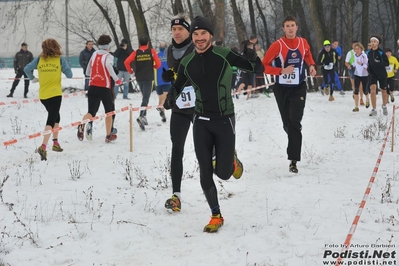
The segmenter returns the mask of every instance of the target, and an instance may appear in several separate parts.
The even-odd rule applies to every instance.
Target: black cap
[[[128,41],[126,39],[122,39],[121,42],[121,44],[128,44]]]
[[[198,16],[196,17],[195,17],[191,24],[190,31],[191,35],[195,30],[202,29],[207,31],[212,35],[214,35],[213,32],[211,21],[206,17]]]
[[[27,43],[23,42],[21,45],[21,47],[24,46],[28,46]]]

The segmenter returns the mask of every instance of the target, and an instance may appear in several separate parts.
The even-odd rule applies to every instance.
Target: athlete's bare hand
[[[309,71],[311,76],[315,76],[317,73],[316,69],[314,65],[312,65],[309,67]]]
[[[294,65],[291,65],[287,66],[288,67],[282,69],[281,72],[281,74],[293,74],[294,72]]]

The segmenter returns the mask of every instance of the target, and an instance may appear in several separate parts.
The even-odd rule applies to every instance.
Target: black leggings
[[[215,148],[216,162],[215,174],[221,179],[226,180],[230,178],[233,173],[234,169],[235,135],[235,116],[230,117],[205,120],[201,116],[196,115],[194,120],[193,131],[195,150],[200,169],[200,183],[212,212],[216,211],[219,207],[215,182],[213,178],[213,171],[214,173],[212,162],[213,151]]]
[[[356,76],[355,74],[354,78],[354,82],[355,86],[354,94],[356,95],[360,94],[359,93],[360,82],[362,85],[364,94],[367,95],[369,94],[368,80],[368,76]]]
[[[138,84],[140,88],[142,95],[142,100],[141,107],[145,107],[148,106],[148,105],[152,90],[152,80],[148,80],[150,81],[137,81]],[[146,116],[146,110],[141,110],[140,112],[140,116]]]
[[[394,77],[390,77],[392,78],[387,78],[387,85],[388,91],[387,89],[388,94],[389,94],[394,91],[394,86],[395,82]]]
[[[327,70],[323,68],[322,69],[324,84],[326,84],[324,85],[331,84],[330,89],[330,95],[332,95],[335,88],[335,72],[332,68],[332,70]],[[330,81],[330,82],[327,81],[331,80]],[[333,85],[334,83],[334,87]]]
[[[183,162],[184,148],[187,135],[190,126],[193,121],[193,114],[185,114],[174,112],[172,112],[170,120],[170,134],[172,143],[171,166],[171,173],[173,192],[181,192],[181,183],[183,172]]]
[[[274,89],[274,93],[277,104],[279,109],[283,124],[283,127],[288,136],[288,144],[287,148],[288,160],[293,160],[300,161],[301,159],[302,133],[301,134],[302,127],[301,123],[304,111],[306,100],[306,91],[307,87],[305,82],[304,82],[296,86],[284,86],[280,84],[276,84]]]
[[[60,122],[60,115],[59,111],[61,106],[62,98],[62,96],[57,96],[48,99],[42,100],[40,100],[46,109],[48,113],[47,121],[46,122],[46,126],[51,126],[53,129],[55,124]]]

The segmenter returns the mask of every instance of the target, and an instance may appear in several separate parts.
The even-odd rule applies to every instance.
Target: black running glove
[[[264,66],[262,62],[259,57],[257,57],[254,63],[254,73],[257,74],[263,74],[264,72]]]
[[[163,106],[167,110],[174,108],[176,105],[176,104],[173,94],[172,88],[171,87],[171,91],[168,93]]]
[[[253,43],[253,48],[248,48],[248,45],[245,45],[243,49],[243,53],[248,60],[252,62],[255,62],[256,58],[258,57],[255,50],[255,46]]]
[[[163,69],[162,76],[162,80],[165,82],[172,82],[174,79],[174,74],[173,70],[169,69],[167,71],[164,67]]]

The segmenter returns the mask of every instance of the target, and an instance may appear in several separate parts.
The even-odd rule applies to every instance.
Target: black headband
[[[179,18],[181,19],[173,19],[171,22],[171,27],[173,27],[175,25],[179,25],[183,26],[186,30],[190,32],[190,24],[183,18]]]

